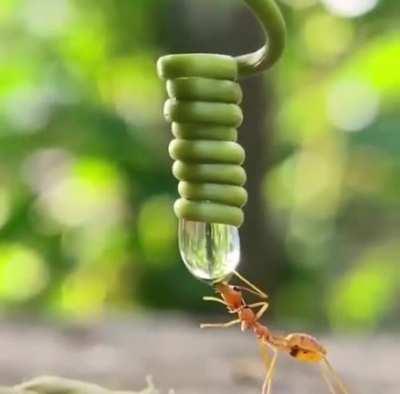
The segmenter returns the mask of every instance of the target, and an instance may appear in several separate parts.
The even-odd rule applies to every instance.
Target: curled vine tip
[[[244,185],[246,181],[246,174],[242,166],[245,156],[244,150],[237,142],[237,128],[242,124],[243,116],[239,105],[242,99],[242,91],[237,81],[238,77],[248,76],[262,71],[272,66],[278,59],[283,51],[285,40],[285,26],[281,13],[273,0],[245,0],[247,4],[257,16],[264,28],[267,38],[266,44],[258,51],[237,57],[213,54],[186,54],[165,56],[159,59],[157,66],[159,76],[167,82],[168,99],[164,107],[164,118],[172,124],[172,132],[175,138],[170,144],[169,151],[171,158],[175,160],[172,171],[174,176],[179,180],[178,190],[181,198],[175,202],[174,211],[179,218],[198,222],[226,224],[239,227],[244,221],[243,207],[248,199]]]
[[[266,42],[264,46],[258,50],[254,52],[236,57],[239,75],[241,77],[249,76],[263,71],[271,67],[280,57],[285,46],[286,36],[286,29],[283,17],[277,5],[274,0],[244,0],[249,7],[258,18],[265,31],[266,37]]]

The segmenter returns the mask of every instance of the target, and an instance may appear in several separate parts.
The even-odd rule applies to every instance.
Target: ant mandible
[[[261,346],[263,359],[267,369],[266,376],[262,388],[262,394],[271,394],[273,374],[279,351],[287,353],[298,361],[314,363],[320,363],[322,375],[329,389],[332,394],[348,394],[348,392],[328,360],[326,349],[319,343],[317,339],[310,335],[301,333],[294,333],[284,336],[273,334],[268,327],[264,325],[259,321],[268,308],[267,295],[235,270],[234,275],[242,281],[246,286],[231,285],[226,280],[213,285],[220,297],[202,297],[206,301],[212,301],[220,303],[226,306],[230,314],[237,314],[237,318],[226,323],[208,324],[202,324],[200,328],[225,328],[240,324],[242,331],[249,330],[253,332],[258,339]],[[247,304],[243,296],[243,292],[247,292],[259,297],[263,301]],[[272,359],[270,360],[268,349],[271,349],[273,353]]]

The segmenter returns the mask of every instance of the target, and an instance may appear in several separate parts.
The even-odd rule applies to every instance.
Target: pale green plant
[[[40,376],[27,381],[18,385],[10,387],[0,387],[0,394],[161,394],[161,392],[155,388],[151,377],[147,377],[147,387],[141,391],[119,390],[112,390],[92,383],[53,376]],[[175,394],[171,389],[168,394]]]

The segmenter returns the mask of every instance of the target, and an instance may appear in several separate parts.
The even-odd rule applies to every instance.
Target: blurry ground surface
[[[26,322],[0,322],[0,385],[11,385],[38,375],[51,374],[90,381],[116,389],[139,389],[145,386],[145,376],[152,374],[156,383],[165,394],[168,388],[175,388],[177,394],[250,394],[259,393],[263,372],[255,339],[233,328],[220,331],[201,331],[195,323],[178,318],[169,319],[150,319],[115,321],[105,321],[92,327],[65,326]],[[397,336],[381,336],[374,338],[322,338],[329,349],[332,360],[353,394],[398,394],[400,390],[400,342]],[[312,366],[299,364],[282,355],[278,361],[278,369],[273,390],[273,394],[315,394],[328,392],[322,383],[317,369]]]

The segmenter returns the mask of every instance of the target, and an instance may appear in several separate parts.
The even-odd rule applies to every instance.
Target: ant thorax
[[[252,309],[246,306],[245,305],[238,313],[239,317],[241,321],[245,322],[250,325],[254,324],[254,323],[256,320],[256,316]]]

